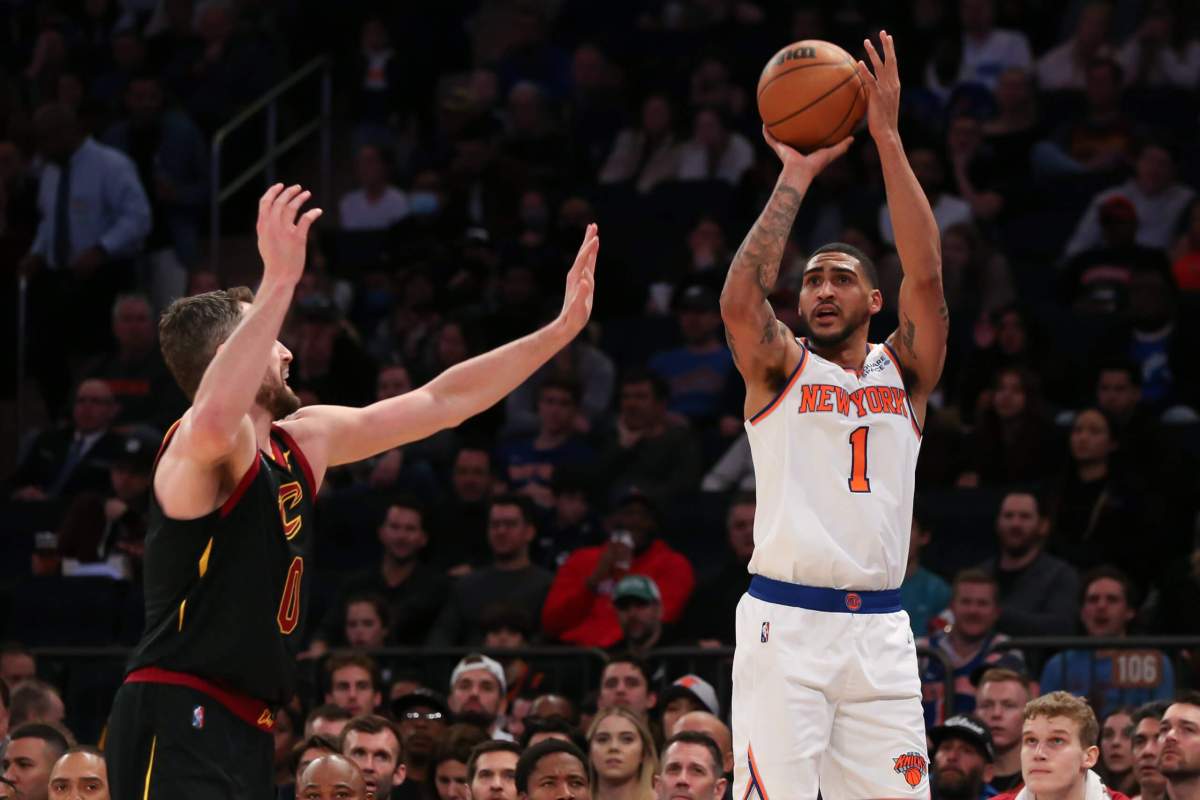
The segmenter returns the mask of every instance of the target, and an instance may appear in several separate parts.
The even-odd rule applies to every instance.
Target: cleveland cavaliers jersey
[[[279,426],[271,426],[269,454],[260,452],[223,506],[200,518],[181,521],[167,517],[153,501],[145,550],[145,632],[132,657],[129,670],[152,666],[188,673],[273,705],[286,703],[297,688],[296,656],[304,634],[315,533],[315,482],[306,458],[291,436]],[[178,423],[167,432],[160,454],[169,446]]]
[[[917,461],[921,434],[894,352],[885,344],[870,345],[860,374],[814,354],[801,339],[801,359],[775,400],[745,422],[755,470],[757,500],[751,573],[779,580],[816,587],[863,590],[895,589],[901,586],[907,563]]]

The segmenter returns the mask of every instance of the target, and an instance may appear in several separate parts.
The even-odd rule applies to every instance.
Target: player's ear
[[[869,310],[872,315],[877,313],[882,310],[883,304],[882,292],[877,288],[873,288],[869,290]]]

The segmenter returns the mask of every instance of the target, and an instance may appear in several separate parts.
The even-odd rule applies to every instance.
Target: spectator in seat
[[[956,43],[957,69],[950,72],[946,86],[936,70],[935,60],[931,58],[926,74],[926,84],[940,96],[945,96],[958,84],[979,84],[990,91],[995,89],[998,77],[1005,70],[1011,68],[1031,69],[1033,65],[1032,53],[1028,39],[1023,32],[996,27],[996,0],[959,0],[959,17],[961,21],[961,43]]]
[[[376,796],[367,792],[367,785],[362,771],[353,760],[337,753],[318,755],[297,774],[296,789],[297,797],[335,797],[347,800],[365,800]]]
[[[542,526],[537,546],[537,562],[548,569],[557,570],[576,549],[594,545],[603,541],[604,533],[601,527],[601,522],[594,508],[593,492],[595,480],[587,467],[566,467],[555,470],[555,478],[552,484],[553,506],[549,517]]]
[[[979,415],[974,429],[967,438],[965,450],[969,455],[956,484],[962,488],[1029,482],[1042,478],[1051,466],[1049,452],[1053,439],[1051,426],[1044,412],[1040,384],[1035,374],[1022,365],[999,368],[993,375],[990,401]]]
[[[1121,707],[1108,713],[1101,719],[1100,746],[1100,757],[1097,770],[1105,784],[1132,796],[1137,790],[1137,782],[1132,751],[1132,734],[1133,730],[1132,707]]]
[[[1178,90],[1194,90],[1200,80],[1200,44],[1192,27],[1188,24],[1186,14],[1187,5],[1169,0],[1156,0],[1145,5],[1146,11],[1145,17],[1138,29],[1118,51],[1117,56],[1127,71],[1130,84],[1141,89],[1166,87]]]
[[[1171,659],[1162,651],[1151,649],[1129,650],[1125,649],[1099,650],[1065,650],[1053,656],[1043,669],[1040,683],[1044,693],[1063,690],[1088,699],[1094,709],[1103,714],[1121,707],[1171,698],[1175,692],[1175,674]],[[1085,576],[1080,617],[1087,636],[1095,638],[1125,638],[1137,608],[1133,585],[1128,577],[1117,568],[1101,566]]]
[[[450,496],[433,510],[431,517],[432,546],[429,560],[431,565],[443,570],[452,576],[466,574],[472,567],[488,563],[491,559],[488,537],[489,503],[493,488],[493,471],[491,449],[476,443],[466,443],[459,448],[453,459],[450,480]]]
[[[732,740],[732,733],[729,727],[716,716],[706,711],[694,711],[680,717],[675,724],[673,735],[688,731],[703,734],[715,742],[722,757],[722,766],[724,775],[728,782],[728,786],[732,786],[732,778],[734,763]],[[731,796],[727,793],[727,798]]]
[[[695,435],[685,427],[673,424],[667,413],[670,393],[669,385],[656,374],[642,370],[631,370],[621,378],[619,393],[619,409],[614,430],[606,436],[599,460],[599,473],[608,476],[613,492],[619,494],[634,488],[658,502],[666,502],[695,487],[699,479],[700,450]]]
[[[728,794],[730,783],[723,773],[721,753],[714,741],[703,733],[685,731],[670,737],[664,744],[660,773],[654,779],[657,800],[686,797],[690,800],[719,800]]]
[[[612,600],[612,593],[618,581],[627,574],[643,575],[653,580],[662,594],[663,622],[674,623],[680,619],[695,582],[692,568],[687,559],[658,538],[659,520],[657,509],[647,497],[630,493],[621,503],[616,512],[616,523],[620,528],[606,545],[581,548],[570,556],[555,576],[541,613],[543,632],[549,637],[567,643],[596,647],[610,647],[621,638],[620,624]]]
[[[295,308],[298,324],[294,344],[295,362],[291,367],[291,379],[297,391],[308,389],[324,402],[359,406],[369,403],[374,396],[376,367],[373,360],[364,347],[358,334],[344,318],[340,309],[327,295],[315,294],[297,301]]]
[[[652,676],[646,663],[630,655],[614,656],[606,665],[602,673],[597,704],[597,710],[602,711],[618,706],[626,708],[647,719],[651,711],[657,704],[657,693],[652,682]],[[588,725],[594,724],[594,719]]]
[[[1019,489],[1008,492],[1001,502],[996,521],[999,555],[981,565],[982,570],[996,577],[1001,610],[997,629],[1012,636],[1068,635],[1075,630],[1078,609],[1079,577],[1073,566],[1043,551],[1050,524],[1038,496],[1031,490]]]
[[[931,635],[933,620],[951,603],[952,593],[950,586],[939,576],[921,566],[920,553],[931,542],[932,532],[923,522],[918,513],[913,513],[908,556],[904,580],[901,586],[901,603],[909,618],[914,635],[918,637]]]
[[[552,378],[542,382],[538,390],[538,408],[539,428],[535,436],[515,440],[501,446],[497,458],[498,465],[506,477],[510,491],[527,496],[543,510],[554,506],[554,494],[552,488],[556,472],[561,466],[582,466],[594,461],[593,449],[577,431],[575,424],[579,413],[580,391],[576,384]]]
[[[615,707],[598,712],[588,732],[589,755],[592,768],[592,796],[597,800],[619,800],[626,797],[635,800],[653,800],[653,779],[658,767],[657,749],[652,735],[644,719],[627,708]]]
[[[415,498],[399,495],[388,499],[377,533],[382,550],[379,566],[348,577],[343,584],[341,594],[315,634],[310,653],[321,654],[330,647],[346,643],[344,627],[350,596],[376,594],[384,597],[389,608],[390,637],[399,644],[415,644],[424,642],[450,594],[451,584],[444,574],[422,562],[421,557],[428,541],[425,524],[426,510]]]
[[[1102,180],[1107,177],[1119,177],[1121,171],[1134,160],[1138,138],[1143,133],[1135,120],[1123,110],[1123,93],[1124,71],[1116,60],[1102,54],[1088,63],[1085,73],[1085,108],[1082,114],[1061,125],[1050,138],[1035,145],[1032,155],[1034,170],[1047,178],[1082,175]],[[1069,246],[1067,256],[1083,250]]]
[[[292,748],[288,761],[288,765],[291,777],[291,786],[279,789],[279,800],[284,800],[289,797],[287,793],[290,787],[292,796],[296,796],[296,788],[299,782],[301,773],[311,762],[324,755],[341,753],[336,739],[317,734],[302,739]]]
[[[356,594],[348,598],[345,608],[344,633],[347,644],[352,648],[366,650],[378,649],[387,645],[390,628],[390,620],[386,602],[380,595],[366,594]],[[388,683],[385,670],[384,683]]]
[[[1026,704],[1036,695],[1036,689],[1024,673],[1005,668],[994,667],[985,671],[979,681],[976,699],[977,716],[985,723],[991,735],[995,752],[992,785],[998,792],[1008,792],[1022,785],[1021,759],[1023,714]]]
[[[982,800],[994,793],[990,785],[993,774],[994,749],[990,732],[985,724],[977,718],[969,715],[955,715],[928,732],[933,744],[930,784],[938,800]]]
[[[1169,705],[1169,701],[1156,701],[1139,706],[1132,715],[1132,727],[1131,750],[1134,763],[1134,773],[1140,793],[1134,800],[1167,800],[1167,782],[1159,767],[1159,761],[1161,745],[1159,739],[1161,717]]]
[[[647,96],[641,106],[640,126],[621,129],[597,177],[599,184],[630,183],[641,193],[646,194],[663,182],[677,175],[680,146],[674,130],[674,111],[670,97],[659,92]]]
[[[11,692],[17,685],[37,675],[36,659],[32,651],[21,643],[13,641],[0,642],[0,682],[4,683]]]
[[[512,741],[513,737],[503,728],[503,718],[507,708],[507,683],[503,667],[495,660],[479,654],[471,654],[460,660],[451,674],[448,704],[456,722],[469,724],[479,728],[492,738]]]
[[[65,707],[58,689],[46,682],[36,678],[29,678],[15,685],[11,691],[10,717],[9,721],[10,729],[16,729],[27,722],[60,724],[65,717]]]
[[[1108,47],[1113,6],[1103,0],[1090,0],[1078,13],[1074,33],[1067,39],[1040,57],[1037,62],[1036,73],[1040,90],[1044,92],[1073,91],[1081,92],[1085,89],[1087,68],[1092,61],[1102,56]]]
[[[470,800],[516,800],[516,788],[515,783],[516,767],[523,748],[512,742],[489,741],[476,746],[471,752],[467,767],[467,771],[470,788]]]
[[[75,394],[71,425],[44,431],[35,437],[24,458],[9,481],[12,491],[12,499],[20,501],[44,501],[51,498],[70,498],[83,491],[105,492],[110,484],[109,467],[124,443],[123,438],[111,430],[118,408],[108,384],[100,380],[88,379],[80,383]]]
[[[921,673],[923,698],[927,727],[931,727],[947,717],[970,713],[976,705],[975,689],[970,680],[971,675],[985,665],[995,661],[1005,652],[993,649],[1009,638],[994,629],[999,616],[998,587],[994,576],[978,569],[967,569],[955,575],[949,609],[953,619],[947,631],[934,633],[926,639],[920,640],[922,645],[943,654],[952,668],[955,685],[955,704],[952,709],[945,706],[944,690],[945,674],[942,660],[933,658],[924,660]]]
[[[84,745],[75,745],[67,750],[55,763],[50,773],[48,785],[49,796],[53,798],[87,798],[87,800],[109,800],[107,769],[103,753],[95,747]]]
[[[309,714],[305,721],[304,734],[306,738],[314,736],[325,736],[335,741],[339,738],[346,723],[351,717],[350,713],[340,706],[330,703],[325,703],[314,708]]]
[[[406,217],[409,212],[408,197],[390,181],[390,166],[382,148],[374,144],[359,145],[354,162],[355,180],[359,187],[343,195],[339,203],[340,224],[344,231],[375,231],[388,229]]]
[[[393,722],[383,717],[365,713],[350,720],[343,731],[340,742],[343,755],[355,763],[362,772],[368,797],[387,798],[392,796],[393,787],[401,787],[406,781],[406,771],[403,751],[398,730]],[[315,767],[309,766],[310,773]]]
[[[1164,713],[1161,722],[1159,737],[1161,748],[1159,763],[1160,769],[1167,782],[1168,795],[1174,800],[1195,800],[1200,797],[1200,692],[1189,690],[1178,695]]]
[[[612,653],[630,653],[640,658],[646,659],[652,650],[659,647],[671,647],[679,642],[675,626],[663,624],[662,598],[658,587],[652,579],[642,575],[630,574],[619,580],[613,590],[612,599],[623,637],[608,649]],[[654,678],[665,677],[659,676],[656,668]]]
[[[163,432],[186,411],[187,401],[167,369],[158,345],[154,311],[148,298],[137,293],[118,296],[112,311],[112,332],[116,345],[115,351],[102,355],[84,369],[86,377],[106,381],[118,406],[118,412],[114,420],[115,425],[143,425]]]
[[[1002,800],[1034,800],[1038,797],[1094,797],[1100,800],[1128,800],[1127,796],[1105,786],[1093,768],[1098,761],[1099,751],[1097,744],[1099,728],[1094,712],[1086,702],[1065,692],[1051,692],[1031,701],[1025,708],[1022,730],[1021,763],[1025,787],[997,796]]]
[[[436,747],[450,724],[452,713],[445,697],[429,689],[419,688],[394,699],[391,704],[392,717],[397,721],[407,769],[407,782],[422,786],[429,785],[432,779],[431,761]]]
[[[521,610],[530,619],[537,619],[554,578],[550,572],[532,563],[529,551],[538,531],[531,504],[526,498],[513,495],[495,497],[490,504],[488,519],[488,539],[493,559],[490,566],[472,571],[456,580],[446,603],[431,630],[427,641],[433,645],[478,644],[483,638],[480,621],[490,605],[498,603]]]
[[[1159,270],[1166,274],[1170,268],[1163,250],[1140,245],[1136,240],[1139,223],[1136,207],[1122,195],[1114,195],[1105,200],[1098,212],[1103,241],[1095,247],[1080,252],[1061,267],[1058,280],[1060,301],[1082,314],[1113,314],[1124,310],[1128,304],[1128,289],[1132,273],[1137,269]]]
[[[471,753],[476,746],[488,740],[483,732],[471,725],[456,725],[449,730],[446,737],[437,749],[433,761],[433,788],[437,800],[470,800],[470,784],[468,768]]]
[[[695,674],[687,674],[675,680],[660,694],[659,703],[662,709],[661,727],[665,736],[679,730],[678,726],[681,719],[695,712],[703,712],[719,720],[721,709],[716,691],[711,684]]]
[[[715,576],[699,586],[688,603],[682,628],[689,638],[709,647],[732,646],[735,642],[734,624],[736,608],[749,585],[748,565],[754,549],[754,526],[756,498],[752,491],[735,494],[730,503],[726,517],[726,538],[728,549],[720,570]]]
[[[369,656],[359,653],[332,655],[326,662],[327,689],[324,701],[338,706],[353,716],[373,713],[382,701],[380,672],[377,663]]]
[[[570,742],[557,739],[549,739],[532,746],[523,752],[518,762],[515,782],[520,800],[592,800],[590,773],[587,758],[577,746]]]
[[[1174,153],[1161,143],[1150,141],[1142,145],[1134,163],[1134,176],[1126,182],[1098,194],[1093,198],[1066,247],[1065,256],[1070,257],[1102,243],[1099,211],[1104,202],[1114,196],[1124,196],[1134,205],[1140,222],[1136,239],[1137,243],[1147,247],[1165,251],[1171,246],[1181,218],[1195,196],[1195,190],[1177,181]]]
[[[681,144],[679,152],[676,179],[682,181],[721,181],[734,186],[738,185],[746,173],[753,167],[755,159],[754,148],[747,138],[732,128],[726,112],[715,108],[701,108],[693,118],[692,137]]]
[[[650,358],[648,368],[663,379],[669,387],[669,410],[686,418],[697,428],[713,421],[721,412],[720,404],[723,388],[734,366],[729,349],[720,339],[721,322],[719,302],[716,294],[708,287],[695,285],[682,292],[676,304],[676,312],[683,347],[660,352]]]
[[[54,764],[75,742],[69,731],[56,724],[32,722],[12,728],[8,745],[0,761],[3,777],[15,787],[18,800],[49,800],[49,780]]]

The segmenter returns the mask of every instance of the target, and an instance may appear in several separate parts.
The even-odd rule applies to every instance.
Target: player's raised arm
[[[777,279],[784,249],[800,204],[813,179],[825,166],[845,152],[852,140],[848,138],[834,146],[818,150],[806,156],[777,140],[764,128],[763,136],[782,161],[782,169],[770,199],[733,258],[720,298],[720,306],[727,337],[735,362],[747,385],[747,407],[755,407],[762,396],[774,390],[775,376],[782,373],[799,358],[799,347],[789,329],[776,318],[768,299]]]
[[[909,164],[898,131],[900,85],[893,37],[881,30],[882,59],[869,40],[864,41],[874,72],[859,61],[859,72],[868,90],[868,127],[877,145],[885,183],[886,197],[903,274],[898,303],[899,329],[888,338],[901,360],[913,401],[920,407],[939,381],[945,359],[949,322],[941,275],[940,234],[929,202]]]
[[[298,438],[318,474],[324,467],[357,461],[454,426],[496,404],[582,331],[591,314],[594,288],[594,272],[599,245],[598,230],[595,224],[588,226],[584,240],[566,279],[564,304],[558,317],[540,330],[454,366],[417,390],[358,409],[334,406],[314,406],[303,409],[283,424]]]
[[[232,451],[259,389],[280,329],[291,302],[294,288],[303,273],[308,229],[321,213],[321,209],[313,209],[298,216],[299,210],[312,194],[297,185],[286,187],[277,183],[260,198],[257,228],[259,250],[264,264],[263,280],[253,302],[232,334],[219,348],[205,371],[195,395],[192,407],[177,436],[187,440],[187,449],[193,458],[214,462]]]

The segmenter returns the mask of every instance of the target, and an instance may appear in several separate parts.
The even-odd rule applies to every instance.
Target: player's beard
[[[821,348],[834,348],[844,343],[861,327],[869,322],[870,314],[868,310],[864,308],[856,317],[848,317],[843,329],[832,334],[821,335],[814,332],[811,325],[805,324],[809,334],[808,338],[815,345]]]
[[[278,383],[263,382],[256,395],[255,401],[257,405],[269,411],[273,420],[283,419],[297,411],[302,406],[299,397],[282,381]]]

